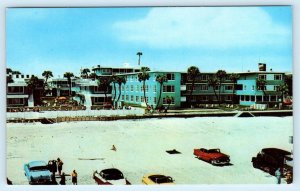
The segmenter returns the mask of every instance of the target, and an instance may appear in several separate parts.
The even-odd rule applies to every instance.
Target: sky
[[[198,66],[201,72],[215,72],[221,68],[229,73],[234,72],[257,71],[259,62],[267,63],[267,70],[271,68],[276,71],[292,72],[292,10],[290,6],[263,6],[259,7],[164,7],[122,8],[6,8],[6,63],[8,67],[26,74],[34,74],[40,76],[44,70],[51,70],[55,77],[62,77],[63,73],[72,72],[78,76],[81,68],[90,68],[95,65],[118,67],[125,66],[137,66],[138,59],[137,52],[142,52],[141,65],[147,66],[152,70],[175,71],[186,71],[189,66]]]

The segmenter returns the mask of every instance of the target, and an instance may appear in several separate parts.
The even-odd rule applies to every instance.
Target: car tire
[[[214,160],[210,160],[210,162],[212,165],[216,165],[216,160],[212,159]]]

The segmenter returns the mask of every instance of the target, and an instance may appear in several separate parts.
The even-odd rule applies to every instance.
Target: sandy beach
[[[142,175],[153,173],[160,173],[171,176],[175,179],[176,184],[275,184],[276,179],[268,174],[252,167],[251,158],[257,154],[262,148],[275,147],[290,151],[293,147],[288,141],[293,132],[293,117],[256,117],[248,118],[226,117],[198,117],[189,119],[179,118],[108,121],[56,123],[47,125],[39,123],[18,124],[12,123],[7,123],[7,177],[11,179],[14,184],[29,184],[24,174],[23,165],[29,161],[38,160],[48,161],[59,157],[64,161],[63,171],[69,174],[74,168],[78,173],[78,184],[95,184],[92,175],[93,171],[113,167],[120,169],[132,184],[141,184]],[[222,152],[230,155],[232,166],[216,167],[195,158],[192,149],[201,147],[208,148],[220,148]],[[171,155],[164,151],[175,149],[183,154]],[[117,152],[110,150],[113,144],[117,147]],[[69,176],[66,184],[71,184]]]

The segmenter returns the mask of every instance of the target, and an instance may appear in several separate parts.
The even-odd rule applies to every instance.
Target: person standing
[[[65,173],[63,172],[61,176],[60,184],[62,185],[66,185]]]
[[[281,172],[279,167],[275,172],[275,175],[277,179],[277,184],[281,184]]]
[[[72,181],[73,185],[77,185],[77,173],[74,169],[72,173],[71,172]]]
[[[61,175],[62,168],[63,164],[62,160],[59,158],[57,158],[57,167],[59,175]]]

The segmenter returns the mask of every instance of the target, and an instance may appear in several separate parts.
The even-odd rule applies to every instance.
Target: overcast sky
[[[141,64],[154,70],[186,71],[189,66],[196,65],[203,72],[214,72],[221,68],[228,72],[257,71],[259,61],[267,63],[268,71],[271,67],[275,71],[292,71],[292,12],[290,6],[279,6],[275,7],[212,7],[178,8],[36,8],[8,8],[6,12],[6,44],[7,66],[23,73],[40,75],[45,70],[51,70],[55,77],[60,76],[65,72],[72,72],[78,76],[80,68],[90,68],[96,65],[119,67],[125,65],[136,66],[138,59],[136,52],[142,51]]]

